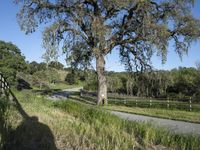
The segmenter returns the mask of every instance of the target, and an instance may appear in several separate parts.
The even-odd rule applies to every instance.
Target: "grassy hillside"
[[[19,112],[20,108],[16,108],[11,105],[6,112],[0,115],[4,116],[1,121],[4,125],[1,131],[1,145],[8,149],[17,148],[21,150],[29,148],[36,149],[82,149],[80,150],[89,149],[109,149],[107,150],[116,149],[165,149],[198,149],[200,146],[199,142],[200,138],[191,136],[172,135],[160,129],[155,129],[149,125],[145,124],[127,121],[122,120],[100,109],[102,108],[88,106],[71,100],[55,102],[46,99],[40,95],[34,95],[29,91],[24,91],[19,93],[15,93],[21,105],[21,108],[30,116],[27,118],[23,118]],[[3,105],[1,105],[3,109]]]
[[[65,81],[65,79],[66,75],[70,72],[63,70],[57,70],[58,74],[59,74],[60,78],[61,81]]]

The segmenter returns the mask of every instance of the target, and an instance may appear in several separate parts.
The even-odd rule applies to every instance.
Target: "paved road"
[[[157,118],[153,117],[151,117],[140,115],[125,113],[123,112],[111,111],[112,114],[114,114],[123,119],[131,120],[132,121],[149,122],[154,126],[157,127],[164,127],[168,129],[173,132],[177,133],[186,134],[191,134],[200,135],[200,124],[196,123],[191,123],[182,121],[178,121],[166,119]]]
[[[73,92],[78,92],[84,88],[82,87],[77,87],[69,89],[65,89],[62,91]]]
[[[48,99],[55,100],[55,101],[59,100],[66,99],[70,96],[71,93],[81,91],[79,90],[83,89],[83,87],[75,87],[77,88],[65,89],[64,90],[57,92],[54,93],[50,96],[48,96]]]

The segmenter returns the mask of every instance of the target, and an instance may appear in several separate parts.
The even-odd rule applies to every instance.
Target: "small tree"
[[[76,76],[74,72],[71,72],[67,74],[65,78],[65,80],[68,84],[72,85],[76,83]]]
[[[191,8],[194,4],[194,0],[168,0],[164,1],[148,0],[57,0],[53,1],[45,0],[14,0],[18,3],[22,3],[21,11],[18,14],[18,19],[21,29],[27,33],[32,33],[41,24],[52,24],[44,30],[44,46],[50,54],[62,44],[63,48],[67,55],[68,60],[77,66],[77,63],[88,65],[94,57],[96,61],[96,70],[98,77],[98,97],[97,104],[101,104],[103,99],[107,104],[107,89],[105,73],[105,56],[113,50],[119,50],[122,63],[124,63],[127,70],[143,70],[150,67],[150,58],[155,52],[162,57],[163,64],[166,60],[168,41],[173,39],[175,42],[175,51],[181,56],[186,53],[191,42],[200,37],[200,22],[191,15]]]
[[[30,62],[27,66],[28,66],[28,73],[32,75],[33,74],[38,71],[43,71],[47,69],[47,67],[46,69],[47,64],[43,62],[39,63],[35,61]]]
[[[63,70],[64,66],[63,64],[57,61],[51,61],[49,64],[50,69],[51,68],[54,68],[59,70]]]

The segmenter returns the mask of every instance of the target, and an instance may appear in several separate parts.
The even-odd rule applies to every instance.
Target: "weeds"
[[[83,150],[94,149],[98,150],[102,149],[109,150],[116,149],[114,150],[129,149],[168,149],[169,147],[175,149],[199,149],[200,145],[198,141],[200,141],[200,138],[188,135],[179,135],[171,134],[161,129],[157,129],[153,128],[150,124],[139,123],[120,119],[117,117],[107,112],[101,108],[94,106],[89,106],[78,103],[71,100],[60,101],[56,102],[50,101],[39,95],[34,96],[30,93],[27,94],[28,91],[24,91],[16,94],[25,111],[31,116],[38,116],[38,121],[37,126],[38,128],[38,123],[50,129],[53,141],[58,149],[79,149]],[[23,122],[19,117],[12,117],[20,114],[13,113],[15,111],[10,111],[8,119],[9,118],[12,130],[16,131]],[[30,134],[22,132],[29,130],[34,124],[30,123],[29,127],[23,126],[23,130],[18,130],[21,134],[17,134],[16,138],[23,142],[27,142],[25,136]],[[38,132],[33,132],[33,137],[36,133],[36,137],[38,137]],[[38,131],[42,132],[43,130],[40,125]],[[29,95],[29,97],[23,96],[25,95]]]

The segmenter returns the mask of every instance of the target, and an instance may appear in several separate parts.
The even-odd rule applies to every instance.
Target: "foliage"
[[[111,93],[119,92],[119,91],[122,86],[122,80],[121,79],[116,76],[118,75],[113,74],[111,75],[110,75],[107,77],[108,91],[113,92]]]
[[[10,103],[9,103],[7,98],[5,97],[0,97],[0,149],[2,149],[3,145],[4,145],[6,140],[7,140],[9,132],[8,134],[8,131],[10,127],[7,121],[8,113],[9,108],[10,110]]]
[[[198,98],[200,96],[200,72],[198,69],[192,68],[181,68],[181,67],[177,69],[173,69],[170,71],[154,71],[135,74],[132,74],[131,77],[128,73],[120,72],[122,73],[109,72],[106,74],[107,78],[108,88],[109,92],[114,93],[124,94],[128,95],[144,97],[154,97],[178,99],[189,99],[189,97],[197,98],[195,101],[199,101]],[[88,90],[97,90],[92,87],[97,83],[93,82],[94,83],[86,81],[86,86]]]
[[[50,83],[54,83],[58,82],[60,78],[58,73],[57,70],[49,68],[49,69],[43,71],[39,71],[34,74],[35,77],[42,81],[44,81]]]
[[[181,110],[175,110],[160,108],[147,108],[131,107],[120,106],[112,105],[108,105],[110,106],[105,106],[104,108],[109,110],[125,112],[128,113],[139,114],[143,115],[156,117],[169,119],[176,120],[186,121],[191,122],[200,123],[200,112],[193,112]]]
[[[56,1],[55,3],[48,1],[35,1],[31,0],[26,2],[20,0],[16,0],[17,3],[23,3],[22,8],[18,15],[19,22],[21,29],[27,33],[33,33],[39,24],[50,22],[53,24],[49,27],[47,27],[44,33],[44,45],[48,50],[58,48],[58,43],[63,43],[63,48],[67,53],[69,57],[73,56],[72,63],[75,58],[76,57],[80,56],[81,64],[85,57],[81,56],[88,56],[87,60],[92,57],[106,54],[116,47],[120,48],[121,57],[127,68],[131,69],[130,63],[134,63],[136,69],[138,69],[146,66],[153,53],[153,49],[156,48],[158,55],[162,56],[163,62],[166,60],[168,41],[172,39],[175,41],[175,45],[176,51],[180,56],[187,51],[188,47],[192,41],[198,38],[200,34],[199,29],[199,20],[195,19],[191,14],[191,8],[195,1],[160,1],[156,2],[152,1],[124,1],[122,2],[117,0],[113,1],[83,1],[77,2]],[[130,59],[132,55],[134,59]]]
[[[53,68],[59,70],[63,70],[63,66],[64,67],[62,63],[55,61],[48,62],[50,63],[48,64],[44,62],[39,63],[35,61],[31,61],[33,62],[28,63],[28,73],[32,75],[33,74],[38,71],[43,71],[48,69],[46,68]]]
[[[46,63],[42,62],[43,63],[39,63],[35,61],[32,61],[32,62],[28,64],[28,73],[32,75],[33,74],[38,71],[46,70],[47,67]]]
[[[65,80],[68,84],[73,85],[71,84],[76,84],[77,80],[76,79],[76,74],[73,72],[71,72],[67,74],[65,78]]]
[[[179,93],[184,94],[182,95],[186,95],[193,96],[194,95],[196,91],[195,87],[195,83],[194,85],[197,75],[198,71],[193,68],[187,68],[189,69],[184,68],[180,68],[179,71],[172,71],[172,73],[174,77],[174,84],[172,88],[172,89],[169,88],[168,90],[172,90],[172,92]]]
[[[17,72],[21,71],[25,71],[27,66],[26,67],[25,58],[26,57],[22,56],[20,49],[15,45],[14,44],[2,41],[0,41],[0,73],[1,71],[6,79],[7,77],[7,81],[11,83],[14,83],[12,82],[16,81],[16,76]]]
[[[36,71],[32,74],[29,74],[21,72],[20,71],[17,75],[18,80],[23,80],[29,84],[33,87],[48,88],[53,84],[61,82],[61,78],[59,72],[58,74],[58,70],[52,68],[48,68],[48,69],[38,71],[34,70]]]
[[[96,70],[98,78],[98,104],[107,99],[107,88],[105,74],[105,61],[104,57],[114,49],[119,50],[121,62],[125,65],[126,70],[130,71],[135,70],[145,70],[151,68],[150,61],[154,53],[161,57],[163,64],[166,60],[167,54],[168,41],[174,41],[175,50],[182,59],[182,54],[186,54],[191,43],[200,37],[200,21],[192,16],[191,9],[194,4],[193,0],[184,0],[150,1],[138,0],[134,1],[104,0],[67,1],[65,0],[53,1],[40,0],[42,1],[31,0],[27,1],[19,0],[14,0],[18,3],[22,3],[21,11],[18,13],[18,17],[20,28],[28,34],[34,32],[38,26],[45,23],[49,25],[45,30],[43,34],[43,44],[46,49],[47,62],[49,62],[51,56],[55,58],[60,46],[66,54],[66,60],[75,67],[89,67],[92,60],[96,59]],[[130,85],[125,86],[130,87]]]
[[[103,147],[105,140],[104,142],[105,137],[111,137],[105,139],[107,140],[111,138],[112,139],[107,146],[108,149],[113,149],[114,145],[123,149],[129,149],[134,146],[132,145],[136,142],[137,142],[143,146],[145,146],[141,149],[149,149],[148,147],[148,143],[152,143],[153,145],[162,144],[166,145],[172,148],[172,147],[176,149],[178,148],[183,149],[195,149],[198,144],[197,139],[196,141],[194,137],[194,143],[189,143],[193,140],[189,140],[189,138],[185,136],[175,135],[171,135],[168,133],[158,129],[153,129],[150,125],[144,124],[139,124],[134,122],[128,121],[124,121],[108,113],[101,110],[87,107],[84,107],[80,104],[68,101],[65,101],[56,103],[53,105],[57,108],[62,108],[62,109],[75,117],[80,119],[83,123],[77,132],[81,133],[81,128],[84,123],[89,123],[91,128],[95,128],[95,133],[98,134],[98,138],[96,136],[96,138],[97,142],[102,144]],[[128,137],[124,137],[124,132],[125,132],[135,139],[130,140]],[[117,145],[113,143],[115,140],[119,140],[117,143]],[[120,142],[120,141],[127,141],[122,143]],[[120,135],[119,138],[121,139],[118,139],[118,135]],[[86,134],[87,136],[87,132],[83,132]],[[110,136],[107,135],[109,132]],[[99,138],[99,136],[102,137],[103,138]],[[110,129],[108,130],[105,129]]]
[[[91,71],[90,71],[88,72],[87,73],[85,83],[86,81],[86,83],[84,87],[85,90],[93,91],[97,91],[97,85],[96,87],[97,83],[97,77],[95,73]]]
[[[37,126],[35,127],[36,121],[28,123],[28,126],[23,126],[23,130],[19,130],[23,122],[22,118],[18,118],[19,112],[15,113],[11,112],[7,118],[7,119],[11,120],[9,122],[14,132],[12,132],[15,136],[20,141],[18,145],[11,145],[22,149],[26,144],[27,139],[32,139],[40,133],[39,135],[44,136],[46,130],[42,130],[44,125],[49,128],[52,133],[54,137],[54,141],[51,141],[56,143],[57,149],[74,149],[72,148],[81,149],[86,149],[90,150],[95,149],[134,149],[132,148],[139,149],[171,149],[199,149],[199,137],[195,137],[190,135],[177,135],[171,134],[162,130],[158,128],[154,129],[151,125],[122,120],[111,114],[107,112],[104,112],[98,108],[93,106],[92,107],[79,103],[70,100],[64,101],[54,102],[47,100],[37,94],[36,98],[30,91],[24,91],[16,94],[17,98],[19,99],[23,109],[30,115],[33,116],[37,115],[38,118],[40,118]],[[31,132],[31,137],[26,136],[24,139],[24,135],[29,135],[30,131],[34,131],[33,128],[37,130],[36,132]],[[11,137],[6,140],[15,144]],[[47,144],[44,148],[49,149]],[[43,141],[37,141],[40,142],[45,142]]]
[[[51,61],[48,65],[48,67],[53,68],[59,70],[63,70],[64,65],[61,63],[57,61]]]

